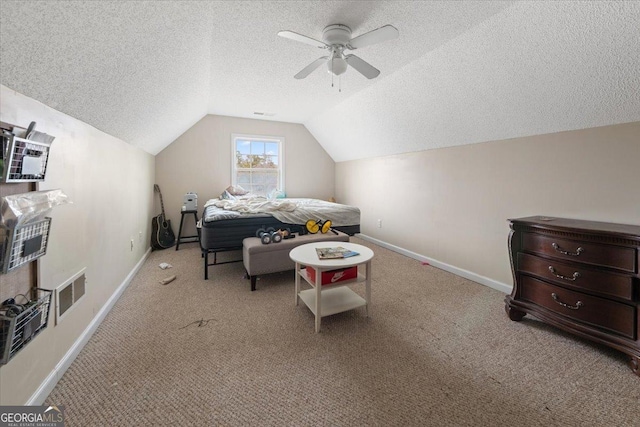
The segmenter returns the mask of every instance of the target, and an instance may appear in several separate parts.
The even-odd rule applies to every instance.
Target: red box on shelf
[[[348,268],[326,271],[322,271],[321,284],[324,285],[337,283],[339,282],[356,278],[358,273],[358,266],[348,267]],[[315,283],[316,276],[316,272],[314,268],[306,266],[307,272],[310,279]]]

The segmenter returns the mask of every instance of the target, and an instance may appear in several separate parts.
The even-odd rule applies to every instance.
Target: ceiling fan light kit
[[[329,73],[333,73],[334,75],[339,76],[347,71],[348,64],[346,60],[340,57],[333,56],[330,61],[327,61],[327,67]]]
[[[367,78],[372,79],[379,75],[380,71],[356,55],[350,54],[345,54],[345,50],[353,50],[397,38],[400,34],[394,26],[387,25],[351,39],[351,30],[348,26],[340,24],[332,24],[323,29],[322,41],[291,31],[279,31],[279,36],[320,48],[329,50],[330,54],[317,59],[296,74],[293,78],[300,79],[305,78],[324,63],[326,63],[328,71],[333,76],[340,76],[345,73],[350,66]]]

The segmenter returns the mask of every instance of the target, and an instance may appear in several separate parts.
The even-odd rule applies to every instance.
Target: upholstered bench
[[[332,231],[325,234],[317,233],[319,234],[296,235],[295,238],[283,240],[278,243],[262,244],[261,240],[257,237],[245,238],[243,241],[243,261],[248,277],[251,282],[251,290],[255,292],[256,286],[256,280],[258,275],[267,274],[291,270],[295,269],[295,263],[289,258],[289,252],[294,248],[303,244],[321,241],[340,241],[349,242],[349,235],[340,232],[336,235]]]

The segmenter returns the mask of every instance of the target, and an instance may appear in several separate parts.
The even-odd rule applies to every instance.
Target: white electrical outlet
[[[139,243],[142,243],[143,236],[142,231],[139,231]]]
[[[382,228],[382,219],[378,219],[377,222],[377,226],[378,228]]]
[[[131,238],[130,243],[131,251],[133,251],[134,247],[134,240],[135,239]]]

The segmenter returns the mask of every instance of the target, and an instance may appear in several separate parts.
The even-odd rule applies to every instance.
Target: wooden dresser
[[[629,355],[631,368],[635,374],[640,376],[640,341],[638,334],[640,327],[640,317],[638,313],[640,306],[640,226],[627,225],[549,217],[537,216],[510,220],[509,252],[514,279],[513,293],[505,298],[505,308],[511,320],[519,321],[528,313],[545,322],[575,334],[612,347]]]

